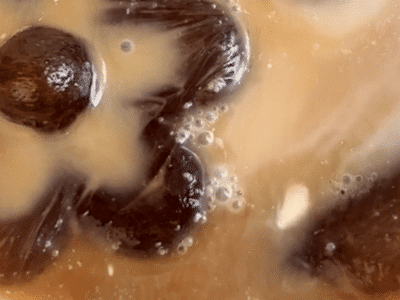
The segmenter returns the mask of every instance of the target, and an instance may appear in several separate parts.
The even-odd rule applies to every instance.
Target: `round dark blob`
[[[322,213],[312,216],[316,220],[309,228],[305,242],[300,246],[296,248],[290,256],[289,260],[293,266],[310,274],[331,283],[336,284],[338,273],[350,279],[351,284],[361,292],[372,295],[378,295],[400,290],[399,276],[400,272],[400,171],[391,178],[382,178],[373,183],[369,191],[362,191],[356,196],[345,201]]]
[[[176,145],[158,172],[144,189],[138,192],[130,192],[112,193],[104,189],[99,190],[88,196],[77,207],[78,219],[83,229],[93,232],[93,227],[97,233],[97,237],[104,240],[111,245],[112,249],[126,255],[149,256],[159,253],[173,253],[180,241],[192,230],[200,215],[204,215],[206,203],[204,203],[203,194],[204,187],[203,170],[199,158],[190,150],[185,147]]]
[[[89,106],[93,71],[87,48],[81,40],[68,33],[54,28],[33,26],[19,32],[12,36],[0,49],[0,110],[10,121],[33,128],[38,131],[49,133],[64,129],[71,125],[80,113]]]
[[[134,45],[133,47],[133,42],[129,40],[123,40],[120,45],[120,47],[122,51],[127,53],[132,52]]]

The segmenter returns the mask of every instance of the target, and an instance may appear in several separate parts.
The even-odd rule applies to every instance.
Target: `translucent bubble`
[[[210,81],[207,86],[206,89],[215,93],[217,93],[224,89],[226,86],[226,81],[221,76]]]
[[[207,197],[211,197],[214,193],[214,190],[213,186],[209,185],[205,187],[204,195]]]
[[[213,123],[217,120],[219,116],[217,111],[211,111],[206,113],[205,118],[209,123]]]
[[[175,140],[177,141],[175,142],[182,144],[186,142],[190,136],[190,132],[186,130],[182,129],[180,129],[176,134]]]
[[[214,140],[214,134],[210,131],[207,131],[200,133],[197,138],[197,140],[198,144],[204,146],[212,144]]]
[[[192,182],[194,180],[194,176],[190,173],[188,172],[183,173],[182,175],[188,182]]]
[[[207,218],[205,214],[201,213],[196,213],[196,215],[194,217],[194,222],[197,223],[204,224],[207,220]]]
[[[344,185],[348,185],[352,182],[352,178],[349,174],[345,174],[344,176],[343,174],[342,181]]]
[[[184,102],[183,109],[185,109],[186,110],[192,107],[193,106],[193,102],[189,101],[185,103]]]
[[[215,195],[215,196],[217,200],[222,202],[226,201],[232,197],[232,190],[230,188],[226,187],[219,187],[216,192]]]
[[[164,247],[160,247],[157,249],[157,253],[162,256],[166,255],[168,253],[168,249],[162,248]]]
[[[209,201],[208,206],[207,204],[207,208],[209,212],[213,212],[216,208],[217,206],[214,201]]]
[[[193,129],[193,124],[189,123],[187,123],[183,125],[183,129],[187,130],[188,131],[194,130]]]
[[[59,250],[53,250],[52,253],[53,258],[54,257],[58,257],[59,255]]]
[[[123,40],[120,44],[120,48],[123,52],[128,53],[132,52],[133,48],[133,43],[132,41],[127,39],[128,40]]]
[[[227,169],[228,168],[222,167],[224,166],[220,166],[214,170],[214,174],[217,179],[222,179],[227,178],[229,173]]]
[[[230,209],[233,213],[237,213],[241,212],[244,208],[246,203],[245,199],[242,197],[238,197],[232,201]]]
[[[120,244],[122,243],[118,242],[117,243],[113,243],[111,246],[111,248],[112,250],[116,251],[120,248]]]
[[[196,119],[194,122],[194,126],[197,128],[202,128],[206,127],[205,121],[202,119]]]
[[[336,249],[336,245],[334,243],[330,242],[328,243],[327,243],[325,247],[325,251],[326,255],[331,256],[333,256]]]
[[[219,108],[219,109],[221,113],[225,113],[229,110],[229,106],[225,104],[222,104]]]
[[[186,238],[182,240],[180,244],[178,245],[177,250],[178,254],[182,254],[181,255],[185,254],[188,250],[193,244],[193,238],[191,237],[186,237]]]

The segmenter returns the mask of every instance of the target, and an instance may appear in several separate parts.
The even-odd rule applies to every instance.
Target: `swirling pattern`
[[[55,260],[66,246],[71,233],[70,224],[72,219],[77,220],[81,231],[95,242],[106,243],[112,251],[131,256],[149,256],[174,252],[178,241],[184,237],[205,218],[207,201],[204,196],[205,175],[204,164],[189,144],[177,142],[170,132],[184,114],[186,102],[191,102],[193,111],[222,99],[238,87],[249,68],[249,51],[247,35],[240,27],[227,8],[219,4],[207,1],[188,0],[154,1],[108,1],[111,6],[103,15],[100,21],[110,25],[131,24],[152,24],[164,31],[181,30],[178,46],[184,62],[185,85],[181,88],[172,88],[156,95],[163,103],[159,110],[153,112],[141,136],[152,151],[153,160],[145,179],[146,185],[142,190],[109,191],[102,186],[92,192],[86,184],[86,180],[73,172],[60,175],[53,181],[49,191],[38,200],[38,205],[28,217],[11,222],[4,222],[0,228],[0,275],[0,283],[6,284],[21,280],[28,280],[43,272],[50,263]]]

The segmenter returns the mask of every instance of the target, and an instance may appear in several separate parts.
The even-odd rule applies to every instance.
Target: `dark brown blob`
[[[400,173],[392,178],[376,182],[369,192],[361,194],[342,205],[338,205],[333,209],[324,213],[312,227],[309,231],[309,237],[304,246],[291,256],[291,261],[305,268],[313,274],[334,282],[326,267],[333,266],[344,271],[344,275],[349,277],[354,286],[363,292],[370,294],[377,294],[386,293],[400,289]]]
[[[105,241],[115,246],[119,252],[129,255],[147,256],[157,253],[161,249],[172,253],[173,249],[188,232],[205,212],[206,203],[203,197],[204,183],[202,166],[197,156],[187,148],[177,145],[170,153],[157,174],[141,192],[130,192],[112,193],[105,190],[100,190],[80,201],[77,211],[79,220],[83,229],[93,230],[97,228]]]
[[[117,3],[116,7],[107,10],[103,19],[106,24],[114,25],[126,23],[136,25],[144,24],[157,26],[160,30],[179,30],[179,47],[182,54],[182,66],[181,73],[185,81],[182,87],[166,97],[167,102],[161,114],[162,116],[178,115],[185,111],[184,104],[188,102],[193,103],[192,108],[212,103],[223,98],[238,87],[242,81],[244,74],[249,70],[249,48],[247,35],[225,6],[205,0],[194,1],[190,0],[161,0],[151,1],[145,0],[133,1],[120,1],[108,0]]]
[[[39,204],[25,217],[10,221],[0,223],[0,255],[1,259],[0,268],[0,284],[11,284],[17,281],[23,281],[30,280],[39,275],[59,257],[66,246],[70,235],[69,229],[70,217],[72,216],[71,207],[72,201],[75,197],[79,198],[82,191],[82,187],[77,181],[67,178],[63,178],[62,182],[57,182],[57,188],[49,192],[39,200]]]
[[[33,128],[42,132],[52,132],[64,129],[71,125],[78,115],[89,105],[92,80],[92,65],[90,61],[88,52],[83,42],[70,34],[54,28],[33,26],[19,32],[10,38],[0,49],[0,110],[10,121]]]

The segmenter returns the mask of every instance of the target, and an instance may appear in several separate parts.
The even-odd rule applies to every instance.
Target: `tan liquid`
[[[194,238],[194,244],[185,255],[153,260],[134,260],[105,253],[80,236],[76,238],[48,271],[31,283],[2,288],[0,295],[9,299],[174,299],[345,299],[355,293],[339,275],[337,289],[317,279],[312,279],[283,268],[286,255],[301,239],[303,226],[295,222],[298,214],[290,215],[289,198],[302,199],[305,208],[326,205],[335,197],[330,180],[340,181],[343,174],[370,176],[372,172],[390,172],[398,163],[399,135],[396,129],[399,112],[399,42],[400,26],[398,1],[354,1],[354,6],[347,8],[335,1],[326,7],[321,4],[313,11],[296,1],[263,1],[241,0],[237,17],[242,19],[249,32],[252,50],[252,69],[242,88],[231,100],[230,110],[216,123],[214,135],[223,139],[224,148],[207,152],[211,163],[226,163],[234,169],[244,190],[248,205],[242,213],[236,214],[220,209],[210,214],[202,230]],[[18,195],[4,189],[9,183],[0,183],[4,199],[25,199],[12,210],[15,215],[20,208],[29,209],[29,193],[41,193],[34,188],[45,183],[50,170],[43,167],[62,157],[66,167],[72,166],[84,174],[93,174],[93,184],[105,183],[113,187],[130,180],[140,185],[139,170],[146,166],[146,149],[128,138],[141,130],[140,112],[127,109],[129,100],[142,97],[152,88],[179,82],[175,69],[180,56],[174,51],[173,37],[160,35],[148,27],[134,32],[128,27],[120,29],[102,27],[95,21],[104,4],[93,1],[42,1],[35,6],[4,4],[0,5],[0,14],[6,21],[0,31],[8,35],[29,24],[44,24],[62,28],[86,39],[104,60],[107,77],[104,97],[99,106],[71,128],[72,139],[53,151],[55,142],[62,138],[46,141],[47,149],[41,149],[42,139],[23,130],[16,140],[2,126],[2,151],[22,148],[39,159],[22,161],[23,154],[1,161],[1,173],[15,171],[14,178],[29,163],[28,174],[41,174]],[[134,47],[131,53],[120,52],[119,43],[126,39],[133,40]],[[400,293],[382,297],[400,298]],[[360,11],[359,2],[366,2]],[[360,299],[368,297],[359,294]]]

